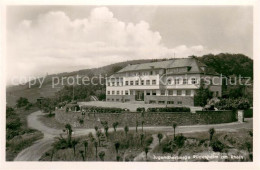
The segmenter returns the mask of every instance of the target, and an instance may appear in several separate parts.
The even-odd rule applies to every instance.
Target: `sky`
[[[241,53],[246,55],[251,58],[253,53],[253,8],[249,6],[8,6],[7,11],[7,84],[12,84],[14,79],[24,79],[30,76],[42,76],[48,74],[73,71],[83,69],[99,67],[123,61],[139,59],[166,58],[181,58],[193,55],[199,56],[210,53],[214,54],[223,53]]]

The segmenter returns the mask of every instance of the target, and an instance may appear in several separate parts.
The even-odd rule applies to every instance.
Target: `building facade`
[[[141,64],[129,65],[119,71],[113,75],[107,78],[106,85],[106,101],[113,102],[135,102],[147,104],[155,104],[183,106],[194,106],[194,96],[197,90],[202,84],[208,87],[212,91],[214,96],[219,97],[221,96],[221,78],[219,74],[210,69],[204,64],[200,62],[195,58],[191,58],[172,59],[164,61],[145,63]]]

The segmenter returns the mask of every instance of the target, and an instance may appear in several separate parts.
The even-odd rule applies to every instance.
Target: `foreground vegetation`
[[[6,161],[11,161],[16,157],[19,152],[33,144],[35,141],[40,139],[44,136],[43,135],[42,133],[34,129],[28,128],[26,119],[29,114],[37,110],[38,110],[38,108],[32,105],[28,108],[27,107],[27,103],[26,106],[19,106],[21,107],[15,109],[11,107],[7,107],[6,110]]]
[[[172,136],[168,136],[154,149],[152,153],[153,157],[150,157],[150,161],[253,161],[253,134],[252,130],[243,129],[233,132],[225,132],[221,131],[219,132],[212,128],[207,132],[198,132],[194,133],[178,134],[176,137]],[[171,159],[166,158],[159,160],[155,158],[159,156],[161,157],[166,156],[176,157],[176,159]],[[219,155],[219,157],[208,157],[206,156],[211,156],[213,155]],[[188,157],[191,159],[184,159]]]
[[[68,124],[65,126],[67,134],[65,137],[61,136],[58,138],[56,138],[56,142],[53,144],[53,148],[44,154],[40,160],[43,161],[133,161],[136,156],[147,149],[152,142],[153,138],[150,133],[139,131],[129,131],[128,125],[124,127],[124,131],[117,131],[117,126],[116,121],[113,127],[113,132],[108,132],[109,127],[107,126],[106,122],[102,122],[103,128],[101,129],[95,127],[96,132],[94,136],[91,132],[88,136],[85,136],[76,138],[72,137],[72,127]]]

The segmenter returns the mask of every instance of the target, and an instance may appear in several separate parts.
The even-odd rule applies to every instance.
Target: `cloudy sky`
[[[253,12],[252,7],[246,6],[198,6],[194,7],[190,6],[9,6],[7,9],[7,82],[10,83],[11,79],[24,76],[42,76],[49,72],[49,74],[103,66],[105,65],[128,60],[173,57],[186,57],[190,55],[201,55],[211,53],[215,54],[221,52],[242,53],[252,58],[253,38]]]

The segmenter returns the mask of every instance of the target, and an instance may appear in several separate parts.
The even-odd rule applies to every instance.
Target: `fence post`
[[[238,110],[237,113],[238,118],[238,122],[243,123],[244,121],[244,110]]]

